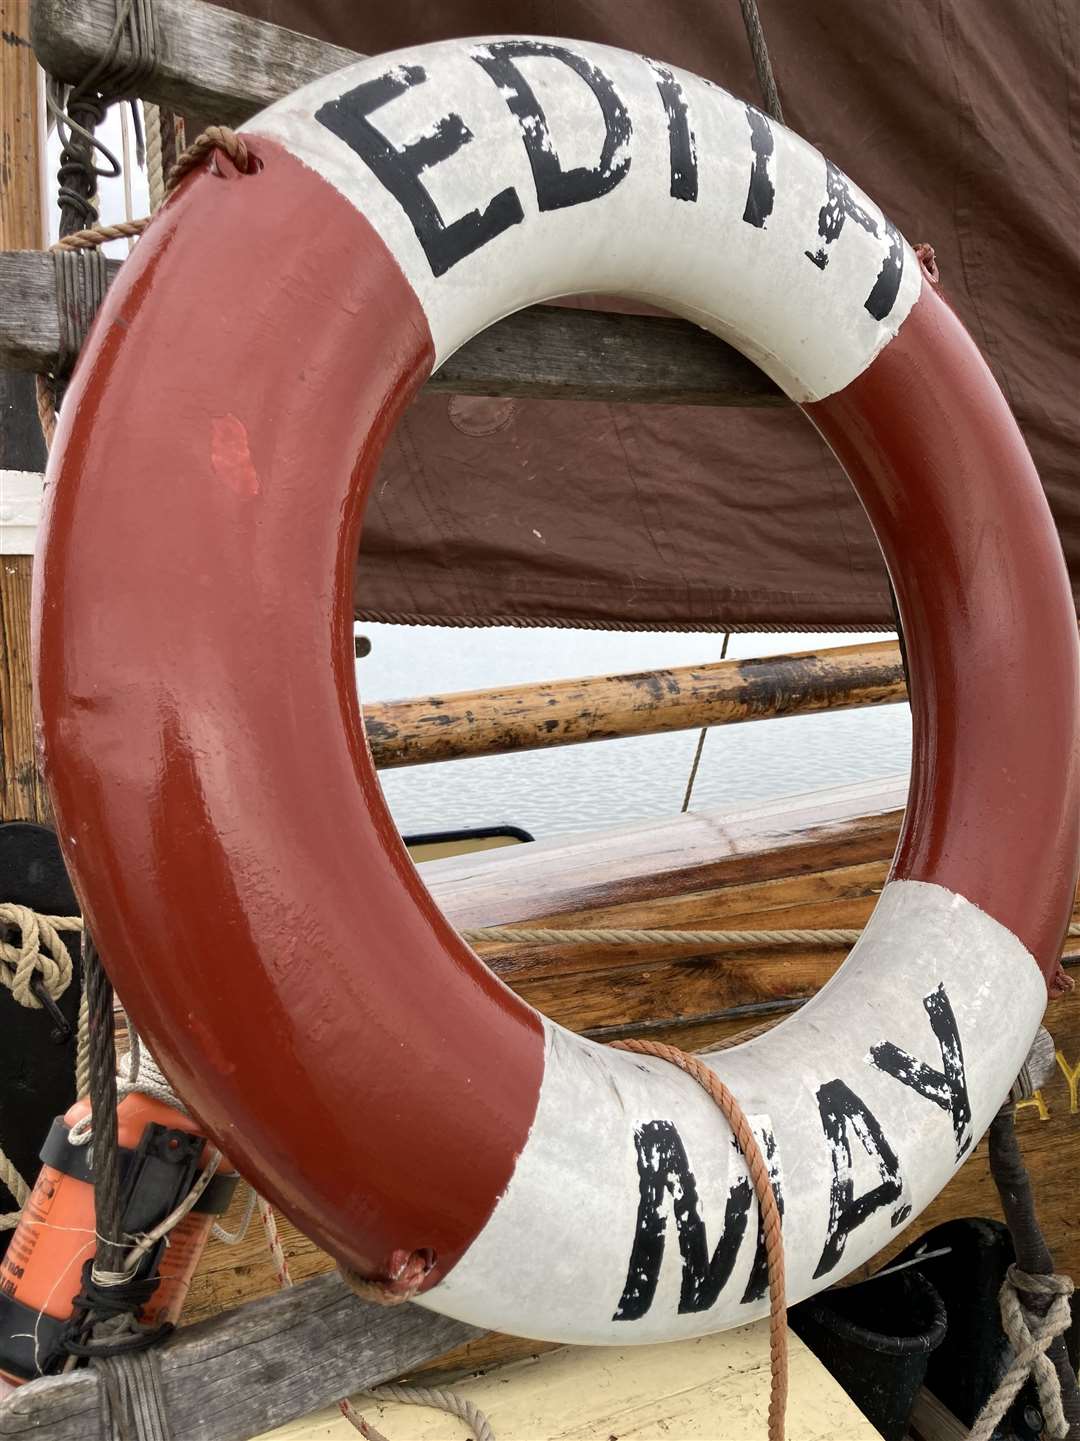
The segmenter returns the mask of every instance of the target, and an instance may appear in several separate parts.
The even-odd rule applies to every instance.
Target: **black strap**
[[[62,1117],[56,1117],[39,1155],[42,1162],[65,1175],[91,1185],[94,1179],[91,1164],[93,1146],[74,1146],[69,1139],[69,1130]],[[221,1215],[229,1208],[240,1178],[235,1172],[219,1173],[212,1178],[192,1209],[194,1213]],[[137,1153],[133,1149],[121,1147],[119,1153],[121,1184],[123,1188]]]

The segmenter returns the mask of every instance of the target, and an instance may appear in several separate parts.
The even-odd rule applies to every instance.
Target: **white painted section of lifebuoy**
[[[800,1300],[864,1263],[941,1190],[989,1124],[1026,1057],[1046,1005],[1046,985],[1031,955],[1013,934],[965,899],[931,883],[895,880],[886,886],[861,940],[837,975],[792,1018],[757,1040],[706,1058],[733,1092],[759,1135],[770,1128],[776,1140],[772,1163],[781,1188],[789,1302]],[[743,1303],[757,1245],[757,1206],[752,1202],[728,1280],[708,1308],[679,1312],[686,1277],[673,1204],[686,1194],[685,1178],[653,1151],[645,1163],[661,1162],[662,1201],[650,1219],[662,1223],[663,1249],[651,1302],[636,1319],[613,1319],[623,1300],[640,1219],[639,1144],[666,1122],[678,1130],[701,1205],[692,1218],[704,1225],[704,1254],[714,1259],[722,1247],[728,1196],[746,1172],[723,1117],[698,1084],[664,1061],[612,1051],[548,1023],[546,1069],[535,1123],[512,1178],[484,1229],[447,1279],[420,1299],[434,1310],[486,1327],[541,1339],[618,1345],[704,1334],[754,1319],[768,1311],[768,1295]],[[925,1001],[944,989],[958,1036],[971,1119],[958,1127],[942,1096],[936,1101],[874,1060],[885,1042],[924,1066],[923,1091],[947,1070]],[[852,1228],[836,1264],[815,1278],[831,1234],[837,1181],[850,1180],[855,1204],[892,1174],[897,1191]],[[838,1123],[835,1097],[854,1098]],[[874,1130],[896,1161],[891,1167]]]
[[[468,338],[508,312],[562,295],[601,292],[657,302],[700,323],[747,354],[798,402],[820,399],[850,384],[897,332],[920,291],[919,261],[870,200],[805,141],[708,81],[627,52],[580,42],[488,39],[419,46],[366,60],[307,86],[261,113],[246,129],[283,143],[361,209],[396,258],[427,314],[439,364]],[[867,308],[884,276],[886,297],[873,300],[880,319]]]
[[[42,473],[0,468],[0,555],[33,555],[35,548],[37,530],[40,522],[44,494],[44,477]]]

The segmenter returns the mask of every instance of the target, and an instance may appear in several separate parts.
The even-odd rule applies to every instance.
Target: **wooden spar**
[[[318,77],[340,69],[361,57],[356,52],[197,0],[154,0],[157,33],[169,41],[158,53],[152,73],[139,83],[139,97],[185,114],[203,115],[218,123],[238,125],[262,108]],[[80,81],[104,55],[117,17],[113,0],[35,0],[32,32],[33,46],[45,70],[70,84]]]
[[[772,406],[789,404],[786,396],[749,360],[696,325],[672,318],[608,313],[553,306],[540,306],[516,314],[476,336],[454,354],[427,384],[431,389],[458,394],[698,405]],[[55,364],[59,342],[54,269],[47,254],[0,253],[0,365],[45,373]],[[109,280],[114,279],[121,261],[108,261]]]
[[[3,137],[3,182],[0,186],[0,249],[27,250],[45,244],[44,181],[40,151],[42,96],[39,71],[29,44],[30,0],[0,0],[0,133]],[[46,794],[36,770],[31,703],[30,642],[29,620],[32,556],[0,552],[0,820],[43,820],[50,815]],[[17,474],[39,472],[44,469],[44,448],[37,421],[32,378],[8,370],[9,360],[0,353],[0,489],[6,472],[13,490]],[[16,309],[22,302],[18,294],[5,290],[5,303]],[[52,265],[47,256],[36,256],[38,264]]]
[[[187,1441],[243,1441],[334,1402],[344,1395],[382,1383],[480,1334],[475,1328],[411,1305],[389,1309],[358,1301],[336,1273],[312,1280],[178,1332],[156,1351],[171,1434]],[[49,1437],[49,1441],[82,1441],[99,1433],[99,1375],[91,1369],[28,1383],[0,1402],[0,1438]]]
[[[885,641],[801,653],[623,675],[593,677],[365,705],[365,725],[377,767],[384,769],[484,755],[501,754],[629,736],[638,736],[776,717],[894,703],[907,697],[898,645]]]

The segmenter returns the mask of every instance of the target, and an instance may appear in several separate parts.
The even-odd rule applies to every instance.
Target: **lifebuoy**
[[[1077,631],[1061,550],[1030,456],[988,369],[891,222],[803,140],[709,83],[633,54],[573,42],[491,39],[442,43],[364,61],[275,104],[246,127],[259,170],[240,176],[220,156],[190,177],[157,216],[110,292],[63,408],[36,599],[36,668],[43,754],[66,856],[120,996],[187,1102],[239,1168],[333,1255],[371,1276],[418,1249],[432,1260],[423,1304],[482,1325],[554,1340],[624,1343],[709,1332],[758,1316],[768,1305],[753,1197],[726,1123],[696,1083],[664,1062],[617,1053],[550,1024],[497,982],[440,915],[400,846],[366,750],[353,683],[350,583],[365,494],[385,438],[425,375],[469,336],[519,306],[583,290],[639,297],[694,319],[752,356],[803,408],[845,466],[867,509],[893,574],[910,656],[916,742],[910,803],[893,871],[863,938],[832,983],[776,1031],[710,1060],[756,1125],[783,1204],[789,1295],[802,1298],[864,1261],[944,1186],[1002,1102],[1043,1016],[1078,872]]]

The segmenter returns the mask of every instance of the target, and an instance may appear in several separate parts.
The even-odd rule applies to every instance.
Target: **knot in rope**
[[[176,161],[169,172],[166,183],[166,193],[171,192],[187,174],[199,166],[213,151],[220,151],[228,156],[239,172],[246,174],[256,168],[253,159],[242,136],[228,127],[212,125],[204,130]]]
[[[400,1249],[391,1255],[387,1278],[367,1278],[343,1265],[339,1265],[340,1272],[347,1285],[361,1299],[386,1307],[400,1305],[414,1298],[419,1292],[434,1262],[422,1251],[407,1252]]]
[[[1067,1331],[1071,1323],[1070,1299],[1075,1289],[1071,1278],[1058,1274],[1031,1274],[1011,1264],[999,1294],[999,1304],[1003,1327],[1015,1357],[997,1388],[978,1416],[970,1434],[969,1441],[988,1441],[1030,1374],[1034,1379],[1044,1420],[1044,1434],[1056,1441],[1068,1436],[1069,1423],[1064,1413],[1058,1372],[1046,1353],[1056,1338]],[[1053,1299],[1045,1315],[1038,1315],[1021,1299],[1023,1295]]]
[[[82,932],[82,917],[44,915],[18,903],[0,903],[0,926],[20,931],[20,939],[17,944],[0,936],[0,982],[10,990],[16,1002],[31,1009],[42,1009],[42,1000],[33,992],[36,977],[49,999],[56,1001],[70,985],[73,972],[71,955],[60,931]]]

